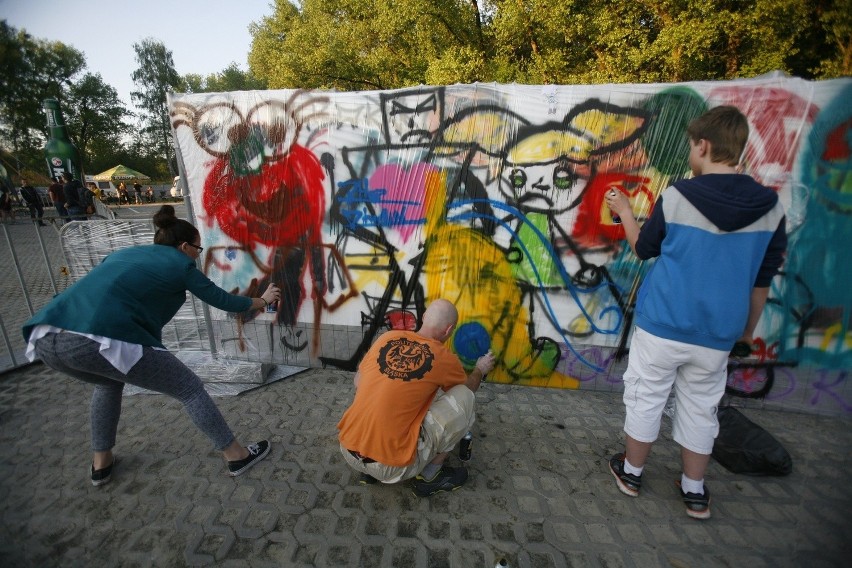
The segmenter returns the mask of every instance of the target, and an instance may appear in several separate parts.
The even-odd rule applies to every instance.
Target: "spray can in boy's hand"
[[[621,224],[621,219],[619,215],[618,215],[613,212],[611,212],[611,216],[613,224]],[[610,195],[614,197],[614,196],[618,195],[617,194],[615,190],[610,190]]]

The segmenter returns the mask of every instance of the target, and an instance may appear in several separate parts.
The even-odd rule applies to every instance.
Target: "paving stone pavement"
[[[743,411],[783,443],[795,461],[790,477],[755,478],[732,474],[713,461],[706,477],[713,494],[713,518],[704,522],[687,519],[673,483],[679,476],[678,453],[667,422],[646,469],[641,496],[635,499],[620,495],[606,466],[607,458],[621,447],[622,406],[619,393],[560,390],[485,384],[479,391],[470,481],[458,491],[421,500],[407,486],[359,486],[337,451],[335,424],[352,398],[351,372],[312,369],[259,389],[215,400],[243,443],[267,437],[273,442],[270,457],[239,478],[228,478],[222,461],[174,400],[158,395],[126,397],[115,452],[119,460],[110,483],[95,489],[88,480],[88,388],[37,363],[0,375],[0,563],[4,566],[306,566],[491,567],[504,558],[509,566],[694,567],[847,567],[852,534],[846,514],[852,504],[852,487],[846,475],[851,462],[849,420],[762,410]]]

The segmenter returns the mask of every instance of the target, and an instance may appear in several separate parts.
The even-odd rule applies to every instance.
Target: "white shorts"
[[[678,444],[695,453],[708,455],[712,453],[713,444],[720,428],[716,414],[718,404],[724,393],[727,377],[728,352],[661,338],[636,327],[631,343],[628,366],[623,378],[624,384],[623,400],[626,408],[624,432],[637,441],[651,443],[657,439],[663,410],[673,386],[675,394],[675,412],[673,422],[673,438]]]
[[[340,450],[348,465],[357,471],[368,474],[384,483],[394,483],[414,477],[439,454],[451,451],[466,433],[472,428],[475,418],[475,395],[466,385],[458,385],[445,392],[439,389],[421,425],[415,459],[411,464],[404,466],[389,466],[378,462],[364,463],[353,455],[341,445]]]

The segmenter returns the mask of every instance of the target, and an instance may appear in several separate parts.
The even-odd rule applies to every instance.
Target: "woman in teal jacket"
[[[243,447],[236,439],[197,375],[163,347],[161,337],[162,329],[172,318],[184,302],[187,290],[203,301],[221,310],[233,312],[261,309],[280,298],[280,289],[271,284],[260,298],[251,298],[230,294],[214,284],[197,268],[196,261],[202,250],[199,232],[190,222],[176,218],[172,205],[163,205],[152,219],[157,229],[153,245],[135,246],[114,252],[82,279],[57,296],[23,326],[23,334],[28,343],[27,356],[33,361],[37,356],[48,366],[75,378],[95,385],[91,406],[92,449],[94,453],[91,474],[92,485],[99,486],[109,481],[115,461],[113,453],[124,385],[129,384],[168,395],[180,401],[198,428],[205,433],[228,462],[229,476],[239,475],[266,456],[269,450],[269,442],[265,440]]]

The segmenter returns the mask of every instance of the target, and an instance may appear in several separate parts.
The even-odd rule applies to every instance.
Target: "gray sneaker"
[[[372,485],[378,483],[379,480],[372,476],[366,473],[360,473],[358,481],[359,485]]]
[[[440,492],[449,491],[453,491],[459,488],[464,484],[468,477],[467,469],[463,467],[457,467],[443,466],[432,480],[427,480],[420,475],[417,475],[413,482],[414,491],[418,496],[427,497]]]

